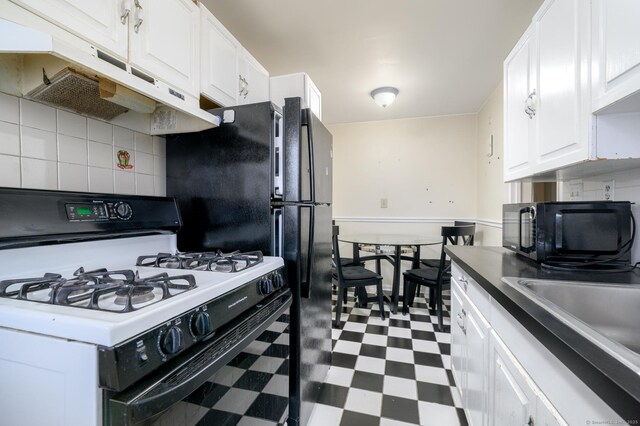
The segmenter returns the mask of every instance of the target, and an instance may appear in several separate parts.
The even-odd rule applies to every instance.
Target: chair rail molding
[[[502,229],[502,222],[499,220],[473,218],[433,217],[368,217],[346,216],[337,216],[332,219],[341,222],[365,222],[388,223],[450,223],[456,220],[460,220],[474,222],[479,225]]]

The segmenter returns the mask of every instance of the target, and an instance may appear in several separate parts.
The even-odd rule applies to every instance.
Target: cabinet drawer
[[[457,264],[453,263],[452,266],[452,282],[456,282],[462,291],[473,303],[477,308],[480,314],[489,320],[490,320],[490,298],[487,292],[481,288],[479,284],[460,268]]]

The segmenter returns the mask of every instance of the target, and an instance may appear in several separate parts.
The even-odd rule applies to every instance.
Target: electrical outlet
[[[380,201],[380,207],[383,208],[388,208],[388,199],[386,198],[381,198]]]
[[[569,191],[570,189],[569,197],[569,201],[580,201],[582,200],[583,192],[583,184],[584,183],[580,182],[569,183]]]
[[[615,180],[612,180],[608,181],[604,181],[602,187],[604,200],[614,200]]]

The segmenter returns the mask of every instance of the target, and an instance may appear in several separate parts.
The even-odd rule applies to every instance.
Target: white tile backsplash
[[[135,154],[135,161],[134,163],[136,172],[141,174],[154,175],[154,156],[150,154],[145,153],[136,151]]]
[[[27,188],[50,189],[54,190],[58,189],[57,162],[38,159],[27,158],[23,157],[21,160],[22,187]]]
[[[4,155],[0,154],[0,186],[11,187],[20,187],[20,157],[14,156]]]
[[[114,193],[114,173],[113,169],[107,169],[95,167],[89,167],[89,191],[93,192],[104,193]]]
[[[58,110],[57,113],[57,133],[84,139],[87,139],[87,120],[85,117],[62,110]]]
[[[20,103],[21,125],[51,132],[56,132],[56,109],[51,107],[21,98]]]
[[[59,171],[59,189],[69,191],[80,191],[84,192],[88,191],[88,168],[83,165],[63,163],[58,163]]]
[[[116,193],[125,194],[135,194],[135,175],[132,173],[128,173],[120,170],[116,170],[114,182],[115,186],[114,188]]]
[[[88,130],[87,134],[88,140],[100,142],[108,144],[113,145],[113,126],[107,123],[93,119],[89,118],[87,119],[88,125]]]
[[[8,95],[0,92],[0,121],[11,122],[9,123],[19,124],[20,111],[19,104],[19,100],[17,97]]]
[[[35,158],[50,161],[57,161],[57,136],[55,132],[52,132],[23,126],[22,129],[21,143],[22,141],[21,153],[23,157]]]
[[[106,144],[92,141],[88,141],[88,165],[98,167],[110,169],[114,169],[114,159],[113,146]]]
[[[87,140],[65,135],[58,134],[58,157],[60,162],[78,164],[87,166],[88,157],[87,150]]]
[[[134,132],[131,130],[116,126],[113,126],[113,137],[114,145],[120,146],[129,149],[133,150],[135,146],[134,137]]]
[[[139,195],[154,195],[154,175],[135,174],[136,193]]]
[[[3,154],[16,155],[16,156],[20,155],[20,146],[19,125],[12,123],[0,121],[0,153]]]
[[[0,93],[0,186],[112,193],[155,195],[164,196],[166,192],[166,147],[164,137],[150,136],[121,127],[5,94]],[[116,167],[117,161],[116,153],[120,148],[129,152],[132,169],[122,170]]]
[[[154,154],[153,145],[153,141],[152,136],[136,132],[135,135],[135,151],[142,152],[150,154]]]

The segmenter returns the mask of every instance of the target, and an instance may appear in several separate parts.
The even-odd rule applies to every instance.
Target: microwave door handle
[[[302,109],[302,126],[306,127],[307,133],[308,148],[309,158],[309,167],[310,177],[309,181],[310,185],[310,202],[316,202],[315,191],[315,169],[314,154],[313,133],[310,112],[308,109]]]
[[[532,207],[528,206],[519,210],[519,238],[518,242],[519,250],[527,253],[531,251],[532,246],[524,247],[522,243],[523,219],[524,214],[529,214],[530,219],[532,219],[532,214],[535,210]]]

